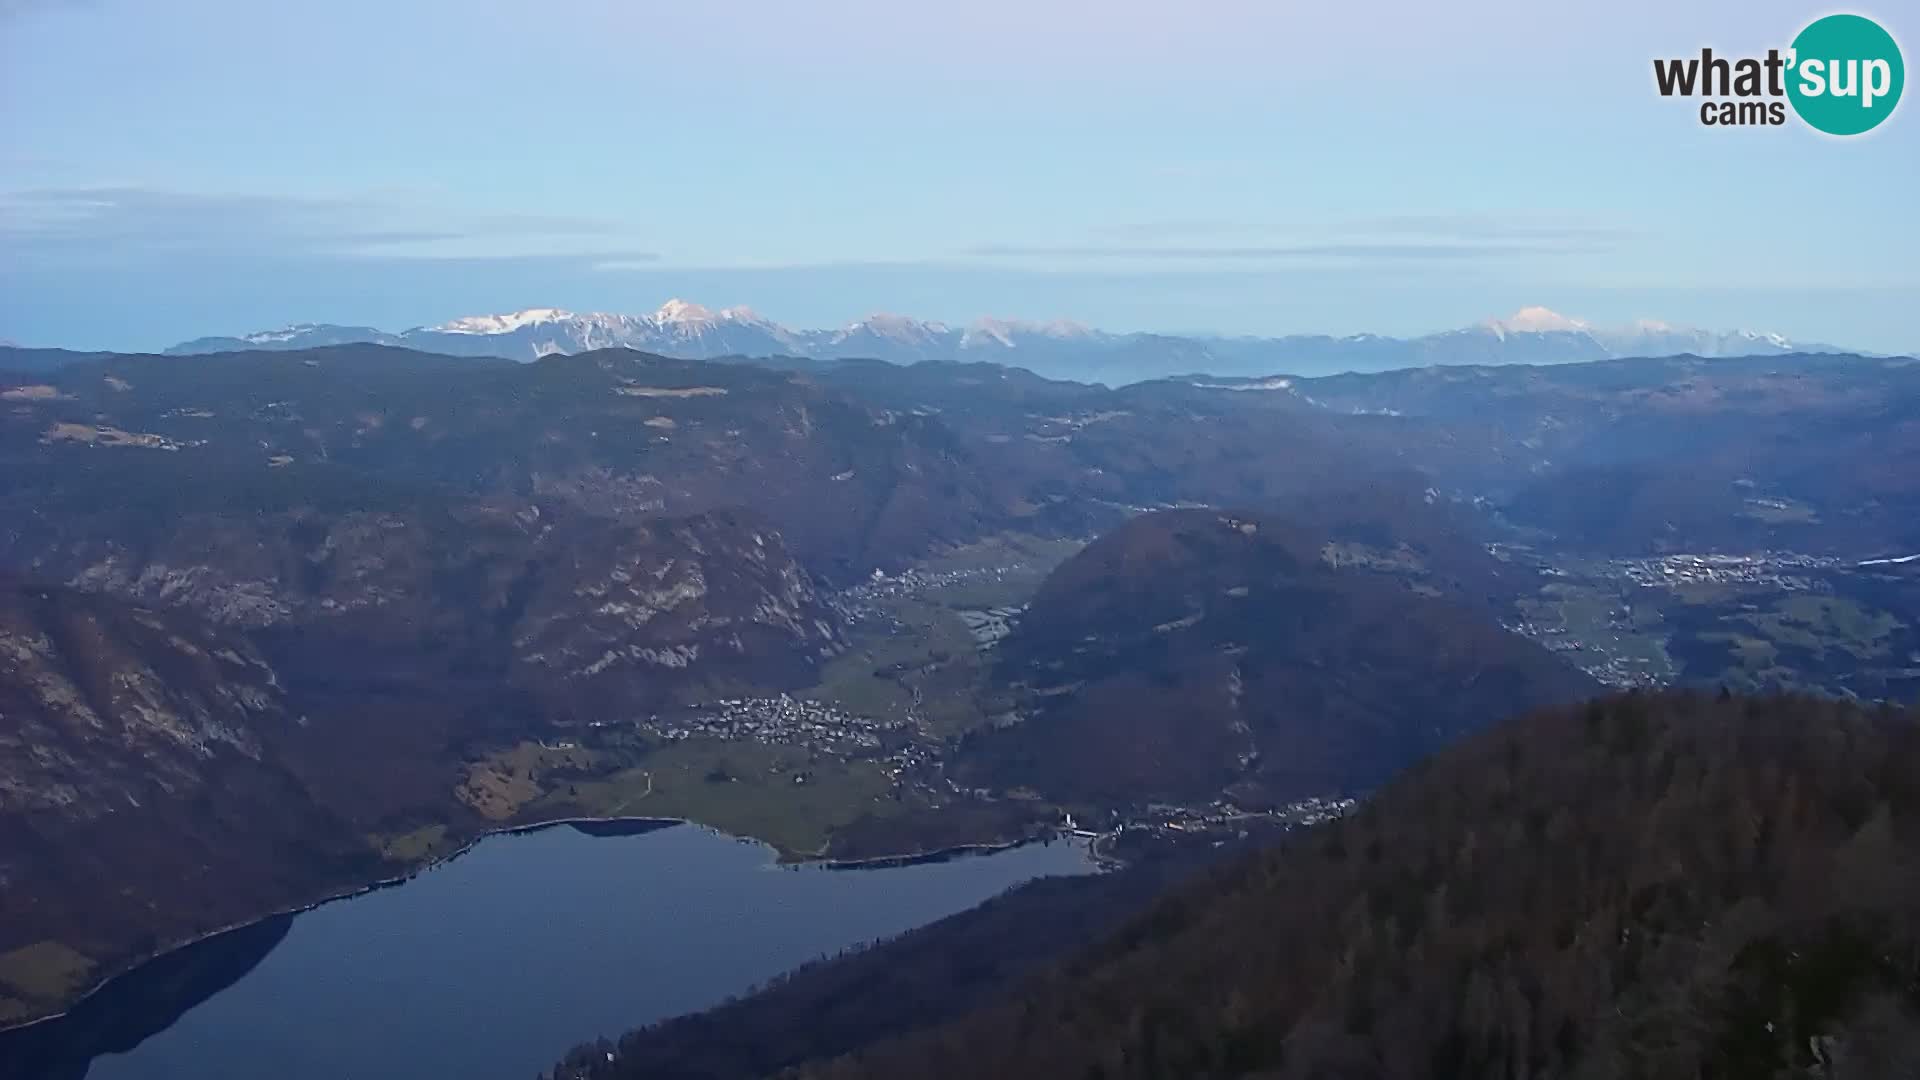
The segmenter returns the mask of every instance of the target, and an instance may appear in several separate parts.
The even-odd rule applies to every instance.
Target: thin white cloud
[[[1093,237],[1138,242],[1153,240],[1192,240],[1203,237],[1232,236],[1298,240],[1302,242],[1348,242],[1415,239],[1473,243],[1520,240],[1602,242],[1618,241],[1633,235],[1633,230],[1619,224],[1575,216],[1519,212],[1511,213],[1410,213],[1324,220],[1268,221],[1211,218],[1131,222],[1097,227],[1090,232]]]
[[[186,192],[131,186],[32,189],[0,194],[0,245],[15,262],[115,260],[190,255],[341,256],[376,258],[475,258],[579,255],[646,259],[631,228],[621,223],[570,215],[450,211],[421,202],[377,194],[324,198],[293,196]]]
[[[1355,242],[1258,245],[983,245],[966,250],[965,255],[992,258],[1039,258],[1152,260],[1345,259],[1430,260],[1495,258],[1521,256],[1590,254],[1608,249],[1602,245],[1555,242],[1467,243],[1371,243]]]

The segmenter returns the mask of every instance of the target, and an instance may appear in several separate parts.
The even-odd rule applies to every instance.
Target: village
[[[1531,639],[1549,651],[1564,654],[1569,661],[1606,686],[1622,689],[1659,687],[1669,682],[1670,666],[1654,653],[1651,642],[1633,622],[1631,609],[1622,604],[1607,609],[1604,627],[1587,627],[1582,633],[1563,623],[1547,622],[1525,617],[1503,621],[1501,626],[1510,632]]]
[[[830,704],[782,695],[768,698],[728,698],[654,715],[637,724],[641,731],[672,743],[701,737],[726,742],[750,741],[772,746],[788,746],[839,759],[864,759],[876,761],[897,784],[907,773],[929,766],[936,758],[929,748],[910,737],[910,726],[905,720],[885,720],[856,715]]]
[[[1292,826],[1314,825],[1343,816],[1358,804],[1355,798],[1309,797],[1268,810],[1254,811],[1243,809],[1226,800],[1199,807],[1162,804],[1150,804],[1137,813],[1115,815],[1123,821],[1117,828],[1146,830],[1167,833],[1203,833],[1238,827],[1252,821],[1266,821]]]
[[[1222,799],[1204,807],[1153,804],[1129,810],[1109,810],[1104,821],[1096,823],[1065,813],[1058,828],[1062,834],[1090,840],[1095,858],[1121,861],[1148,849],[1200,845],[1215,847],[1253,837],[1268,836],[1337,819],[1352,811],[1358,799],[1330,797],[1309,797],[1270,810],[1250,812]]]
[[[964,788],[945,776],[937,747],[913,738],[908,722],[861,717],[829,704],[782,695],[776,697],[723,699],[650,716],[635,725],[644,733],[668,742],[702,739],[793,747],[832,758],[869,760],[879,764],[896,785],[943,790],[948,798],[993,800],[993,792]],[[1058,831],[1087,838],[1117,838],[1131,833],[1135,840],[1229,839],[1251,828],[1289,828],[1313,825],[1344,815],[1356,804],[1353,798],[1311,797],[1269,810],[1247,811],[1224,799],[1202,806],[1154,804],[1108,811],[1093,819],[1064,813]]]
[[[1836,569],[1847,564],[1835,558],[1782,552],[1763,552],[1749,555],[1699,554],[1677,554],[1650,558],[1612,560],[1608,565],[1612,575],[1638,586],[1668,588],[1692,585],[1732,585],[1769,587],[1792,591],[1804,591],[1818,587],[1806,572]]]
[[[911,568],[890,575],[879,569],[874,570],[868,580],[843,590],[832,598],[833,605],[849,623],[897,622],[884,606],[887,602],[919,599],[931,592],[960,585],[1003,582],[1010,576],[1030,572],[1030,567],[1024,563],[942,570]]]
[[[1624,689],[1661,687],[1674,681],[1675,667],[1666,651],[1661,605],[1667,598],[1688,596],[1689,591],[1767,589],[1800,593],[1830,592],[1831,585],[1822,577],[1853,565],[1837,558],[1788,552],[1765,551],[1748,554],[1680,554],[1599,560],[1555,559],[1527,549],[1505,546],[1495,553],[1504,558],[1525,553],[1549,582],[1538,598],[1521,602],[1519,614],[1502,622],[1503,627],[1562,655],[1606,686]],[[1657,591],[1652,600],[1635,600],[1649,590]]]

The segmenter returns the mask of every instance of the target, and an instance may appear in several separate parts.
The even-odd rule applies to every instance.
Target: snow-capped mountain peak
[[[849,325],[837,335],[842,340],[871,337],[898,344],[923,343],[947,337],[953,332],[941,322],[922,321],[907,316],[884,313],[876,313]]]
[[[1585,321],[1565,316],[1543,306],[1528,306],[1522,308],[1506,319],[1491,319],[1482,324],[1501,338],[1510,333],[1521,333],[1582,332],[1590,328]]]
[[[1505,344],[1510,335],[1572,335],[1572,339],[1562,338],[1562,348],[1597,348],[1605,356],[1652,356],[1691,353],[1706,356],[1739,355],[1754,352],[1791,352],[1798,346],[1783,335],[1742,330],[1722,333],[1646,318],[1619,325],[1598,325],[1539,306],[1527,306],[1505,319],[1489,319],[1478,327]]]
[[[531,308],[512,313],[461,317],[436,326],[422,328],[437,333],[490,335],[511,333],[525,327],[573,320],[577,318],[572,312],[555,308]]]
[[[1661,356],[1739,357],[1794,352],[1842,352],[1837,348],[1791,341],[1776,333],[1708,331],[1651,319],[1601,326],[1536,305],[1465,328],[1403,339],[1363,333],[1341,338],[1312,335],[1274,338],[1103,332],[1075,323],[983,318],[961,327],[881,313],[832,329],[789,329],[740,306],[713,309],[675,297],[648,314],[576,313],[557,308],[533,308],[502,314],[471,316],[395,334],[367,327],[301,324],[239,337],[206,337],[172,347],[174,353],[274,350],[362,343],[407,347],[444,354],[532,359],[615,347],[686,358],[799,357],[822,361],[861,359],[911,363],[927,360],[1006,362],[1048,375],[1109,380],[1203,371],[1216,376],[1245,376],[1453,364],[1556,363]]]
[[[714,321],[715,313],[704,306],[677,298],[672,298],[665,302],[653,315],[653,321],[662,324],[691,323],[706,323]]]
[[[1021,337],[1041,337],[1059,341],[1093,338],[1097,332],[1083,324],[1069,320],[1056,320],[1041,322],[990,317],[985,317],[972,322],[963,333],[960,345],[964,348],[984,346],[1016,348]]]
[[[705,327],[728,323],[763,327],[777,330],[774,324],[749,307],[737,305],[716,310],[674,297],[662,305],[649,317],[654,324],[664,327]]]
[[[277,329],[256,332],[244,335],[240,340],[250,344],[274,344],[288,342],[322,328],[317,323],[298,323]]]

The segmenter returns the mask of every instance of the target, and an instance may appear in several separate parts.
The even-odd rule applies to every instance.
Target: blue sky
[[[1654,94],[1650,60],[1713,48],[1740,56],[1783,45],[1826,6],[1765,0],[1544,5],[1536,0],[1315,4],[1260,0],[1015,2],[479,0],[283,5],[241,0],[0,0],[0,338],[25,344],[134,348],[308,320],[404,327],[471,313],[539,306],[637,312],[677,295],[715,306],[744,303],[792,325],[835,325],[881,309],[963,323],[981,315],[1074,319],[1112,329],[1419,334],[1538,304],[1605,323],[1645,317],[1897,351],[1920,350],[1919,104],[1908,102],[1871,136],[1839,141],[1800,128],[1706,129],[1690,104]],[[1914,52],[1920,29],[1909,7],[1851,8],[1877,18]]]

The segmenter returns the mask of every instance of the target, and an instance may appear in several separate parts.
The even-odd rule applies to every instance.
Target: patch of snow
[[[706,307],[676,298],[670,298],[653,314],[653,320],[659,324],[695,323],[709,323],[715,320],[714,313]]]
[[[1043,337],[1060,341],[1093,338],[1098,332],[1083,324],[1069,320],[1054,320],[1041,322],[990,317],[984,317],[970,324],[961,337],[961,347],[996,346],[1015,349],[1021,336]]]
[[[862,333],[907,344],[925,342],[951,333],[950,328],[943,323],[922,321],[905,316],[882,313],[878,313],[851,324],[839,336],[843,339]]]
[[[511,313],[462,317],[427,329],[443,333],[485,335],[510,333],[524,327],[572,320],[577,317],[571,312],[554,308],[533,308]]]
[[[283,342],[292,340],[308,332],[318,329],[318,325],[310,323],[291,324],[291,325],[275,330],[261,331],[245,335],[240,339],[250,344],[261,344]]]
[[[1567,317],[1543,306],[1525,306],[1506,319],[1493,319],[1481,324],[1503,340],[1508,333],[1582,332],[1590,328],[1584,320]]]
[[[1193,382],[1189,384],[1200,389],[1214,389],[1238,392],[1257,391],[1278,391],[1291,390],[1293,386],[1292,379],[1284,377],[1270,377],[1265,379],[1248,381],[1243,383],[1221,383]]]

